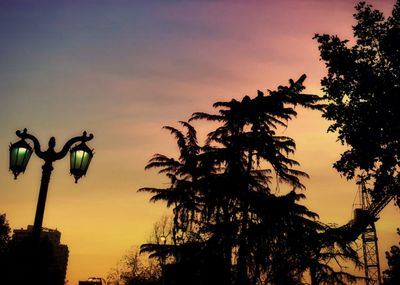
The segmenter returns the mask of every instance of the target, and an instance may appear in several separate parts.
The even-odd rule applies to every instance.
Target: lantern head
[[[87,170],[89,166],[91,160],[93,156],[93,151],[83,142],[78,145],[74,146],[70,151],[70,172],[75,178],[75,184],[82,176],[86,175]]]
[[[161,243],[165,245],[166,244],[166,240],[167,240],[166,236],[162,235],[160,237],[160,241],[163,242]]]
[[[21,139],[21,140],[13,144],[11,144],[9,149],[10,153],[10,161],[9,167],[10,171],[14,174],[14,179],[16,179],[18,175],[22,172],[22,174],[25,170],[32,153],[33,153],[32,147],[23,139]]]

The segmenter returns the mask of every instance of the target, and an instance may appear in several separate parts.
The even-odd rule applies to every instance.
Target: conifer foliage
[[[175,137],[179,151],[179,157],[175,158],[160,154],[154,154],[145,169],[158,169],[160,174],[166,175],[170,182],[167,188],[146,187],[139,190],[152,193],[152,202],[163,201],[173,210],[172,244],[142,244],[142,252],[151,252],[154,257],[166,256],[166,251],[177,261],[165,271],[165,277],[179,278],[166,284],[238,284],[245,285],[268,284],[304,284],[306,275],[314,274],[314,284],[319,284],[328,278],[343,280],[352,276],[334,270],[326,263],[334,257],[350,258],[346,251],[334,252],[336,240],[328,242],[327,235],[322,234],[328,228],[317,220],[317,215],[298,202],[304,198],[302,179],[309,176],[297,168],[300,164],[291,157],[296,147],[294,139],[279,134],[279,128],[287,128],[289,123],[297,114],[295,106],[318,110],[324,107],[317,95],[303,94],[305,74],[296,81],[289,80],[289,86],[281,86],[267,94],[259,91],[254,98],[245,95],[241,101],[234,99],[224,102],[217,102],[213,105],[217,112],[212,114],[201,112],[195,112],[189,120],[179,122],[182,128],[164,127]],[[218,126],[208,134],[203,145],[199,144],[194,123],[200,120],[214,122]],[[284,183],[292,190],[281,196],[273,190],[273,183]]]

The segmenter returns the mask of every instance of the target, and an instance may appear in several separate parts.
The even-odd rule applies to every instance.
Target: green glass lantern
[[[18,175],[22,172],[22,174],[25,170],[29,160],[33,152],[32,147],[23,139],[11,145],[9,149],[10,153],[10,161],[9,167],[10,171],[14,174],[14,179],[16,179]]]
[[[93,156],[93,152],[83,141],[82,143],[71,148],[70,153],[70,172],[75,178],[75,184],[82,176],[86,175],[86,173],[90,163]]]

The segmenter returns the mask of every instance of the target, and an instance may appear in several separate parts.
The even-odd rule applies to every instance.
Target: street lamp
[[[26,168],[28,162],[33,151],[31,146],[23,139],[21,139],[21,140],[11,145],[10,146],[10,169],[14,175],[14,179],[16,179],[19,174],[24,172]]]
[[[160,236],[160,240],[165,246],[167,238],[167,237],[163,235]]]
[[[42,167],[42,175],[37,206],[32,234],[34,242],[39,242],[42,225],[47,194],[51,173],[53,169],[53,162],[64,158],[70,149],[70,172],[74,177],[76,182],[86,173],[93,155],[93,151],[84,143],[93,139],[93,135],[83,132],[83,135],[72,138],[66,142],[61,151],[57,152],[54,149],[56,142],[54,137],[51,137],[48,144],[48,149],[42,152],[40,144],[37,138],[27,132],[27,128],[22,131],[17,130],[16,134],[21,140],[16,143],[10,145],[10,170],[14,175],[15,180],[19,174],[24,172],[30,157],[33,152],[40,158],[45,161],[44,165]],[[26,141],[27,139],[33,142],[33,149]],[[73,146],[73,145],[80,142],[80,144]]]
[[[75,178],[75,184],[82,176],[86,175],[87,170],[93,156],[93,151],[83,142],[78,145],[74,146],[70,151],[70,172]]]
[[[161,262],[162,278],[162,285],[166,284],[165,283],[165,268],[166,250],[165,246],[166,244],[167,238],[163,233],[160,237],[160,241],[162,242],[164,246],[161,258]]]

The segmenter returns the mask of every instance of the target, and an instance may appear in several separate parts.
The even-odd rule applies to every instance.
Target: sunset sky
[[[76,184],[69,174],[69,159],[56,162],[50,184],[43,226],[60,230],[62,242],[68,245],[70,252],[67,279],[73,285],[92,276],[105,278],[110,270],[131,247],[146,242],[154,222],[170,211],[162,204],[149,203],[150,194],[137,193],[137,189],[147,186],[161,186],[167,181],[155,171],[144,171],[145,164],[154,152],[173,156],[176,152],[173,138],[161,127],[165,125],[177,126],[178,120],[187,120],[194,111],[212,111],[212,103],[218,100],[239,99],[245,95],[255,96],[257,89],[265,91],[287,84],[289,78],[296,79],[306,72],[306,93],[321,94],[320,80],[326,72],[323,62],[319,61],[318,45],[312,38],[315,33],[337,34],[343,38],[351,38],[355,0],[287,0],[275,1],[203,0],[170,1],[86,0],[55,1],[27,0],[0,0],[0,157],[0,213],[6,213],[11,228],[23,228],[33,223],[41,174],[41,160],[33,155],[25,172],[15,181],[8,169],[8,146],[18,140],[14,131],[25,128],[39,138],[44,148],[52,135],[56,138],[58,149],[72,136],[81,135],[85,129],[96,137],[88,144],[96,151],[87,175]],[[296,158],[311,178],[305,181],[307,200],[303,202],[320,216],[321,221],[341,225],[351,219],[353,203],[357,188],[353,181],[348,182],[332,169],[332,164],[344,148],[337,142],[335,135],[325,133],[329,124],[316,112],[299,110],[299,117],[282,133],[293,137],[297,143]],[[383,212],[377,224],[381,258],[386,267],[385,251],[398,240],[394,230],[399,226],[400,210],[391,204]],[[375,0],[367,2],[389,15],[395,0]],[[205,131],[208,126],[198,123],[199,128]]]

